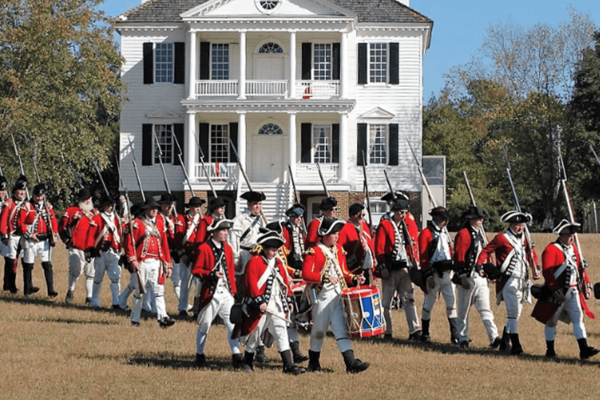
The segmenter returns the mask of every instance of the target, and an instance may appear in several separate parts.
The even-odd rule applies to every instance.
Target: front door
[[[253,143],[254,147],[253,156],[253,181],[260,182],[270,182],[277,183],[282,181],[283,173],[283,137],[280,135],[262,135],[255,138]]]

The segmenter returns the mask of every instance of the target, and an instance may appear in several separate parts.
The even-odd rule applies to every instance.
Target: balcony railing
[[[313,80],[311,81],[297,81],[294,91],[298,99],[310,100],[311,99],[329,99],[333,97],[339,97],[340,93],[340,81]],[[285,80],[248,80],[246,83],[246,95],[254,97],[261,96],[268,96],[280,98],[290,98],[289,81]],[[234,97],[239,96],[239,81],[235,80],[204,80],[200,81],[196,81],[196,94],[197,98],[212,96],[229,96]]]
[[[246,94],[249,96],[274,96],[287,97],[288,87],[288,81],[270,81],[252,80],[246,82]]]
[[[340,92],[340,81],[334,81],[314,80],[312,81],[301,81],[296,86],[296,96],[305,99],[330,99],[328,98],[339,96]]]
[[[318,184],[320,181],[318,170],[316,164],[310,163],[298,163],[296,166],[296,175],[295,177],[299,184]],[[319,164],[325,181],[328,182],[337,182],[339,175],[339,164]]]
[[[205,96],[238,96],[238,80],[204,80],[202,81],[196,81],[196,92],[198,97]]]
[[[205,163],[206,169],[208,170],[209,178],[213,183],[225,182],[233,182],[237,181],[238,177],[238,168],[236,163]],[[196,174],[197,180],[201,183],[207,180],[206,174],[204,169],[201,164],[196,164]]]

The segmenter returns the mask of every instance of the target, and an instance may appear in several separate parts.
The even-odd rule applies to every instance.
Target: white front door
[[[285,57],[282,55],[255,55],[254,80],[285,80]]]
[[[254,148],[253,152],[253,175],[252,180],[258,182],[270,182],[277,183],[282,181],[284,168],[283,161],[283,147],[284,138],[280,135],[263,135],[255,138],[253,144]]]

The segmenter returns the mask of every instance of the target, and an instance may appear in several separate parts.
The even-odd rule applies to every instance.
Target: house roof
[[[431,20],[407,6],[400,3],[396,0],[329,0],[330,2],[339,6],[355,12],[358,16],[359,23],[431,23]],[[208,2],[210,0],[151,0],[129,11],[122,15],[129,22],[157,23],[174,22],[181,22],[180,14],[201,4]]]

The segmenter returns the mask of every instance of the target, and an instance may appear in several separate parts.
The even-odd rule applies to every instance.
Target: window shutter
[[[399,43],[389,43],[389,84],[399,84]]]
[[[339,80],[340,78],[340,68],[341,50],[340,43],[333,43],[332,48],[332,63],[333,61],[332,70],[332,79],[335,80]]]
[[[358,84],[364,84],[368,83],[367,69],[368,51],[368,43],[359,43],[358,46]]]
[[[205,162],[210,162],[211,156],[209,149],[209,133],[210,125],[207,123],[199,123],[199,140],[200,148],[205,156]]]
[[[340,130],[340,124],[332,124],[332,163],[339,163],[339,150]]]
[[[357,165],[360,166],[364,165],[363,160],[363,151],[365,154],[365,160],[368,165],[368,156],[369,158],[368,149],[368,124],[364,123],[358,123],[357,126],[358,135],[357,146]]]
[[[312,61],[312,43],[302,43],[302,80],[311,80],[312,76],[311,77]]]
[[[394,166],[399,165],[399,124],[390,124],[389,127],[389,165]]]
[[[153,165],[153,124],[143,124],[142,135],[142,165],[144,166]],[[134,151],[134,149],[131,150]]]
[[[184,124],[174,124],[173,127],[174,131],[174,135],[181,148],[181,159],[185,164],[185,152],[184,129]],[[179,157],[179,150],[174,142],[172,148],[174,149],[173,154],[173,165],[181,165]]]
[[[312,139],[311,141],[312,129],[312,124],[308,123],[301,123],[301,163],[311,163],[312,159],[311,160]]]
[[[154,84],[154,70],[153,43],[143,43],[143,60],[144,80],[144,84]]]
[[[185,43],[181,42],[175,42],[174,45],[174,84],[185,84]]]
[[[210,42],[200,42],[200,80],[210,80]]]
[[[230,133],[229,131],[231,141],[235,146],[236,150],[238,150],[238,123],[231,123],[230,122],[229,127]],[[232,147],[230,150],[230,154],[229,159],[231,163],[236,162],[239,160],[238,159],[235,152]]]

